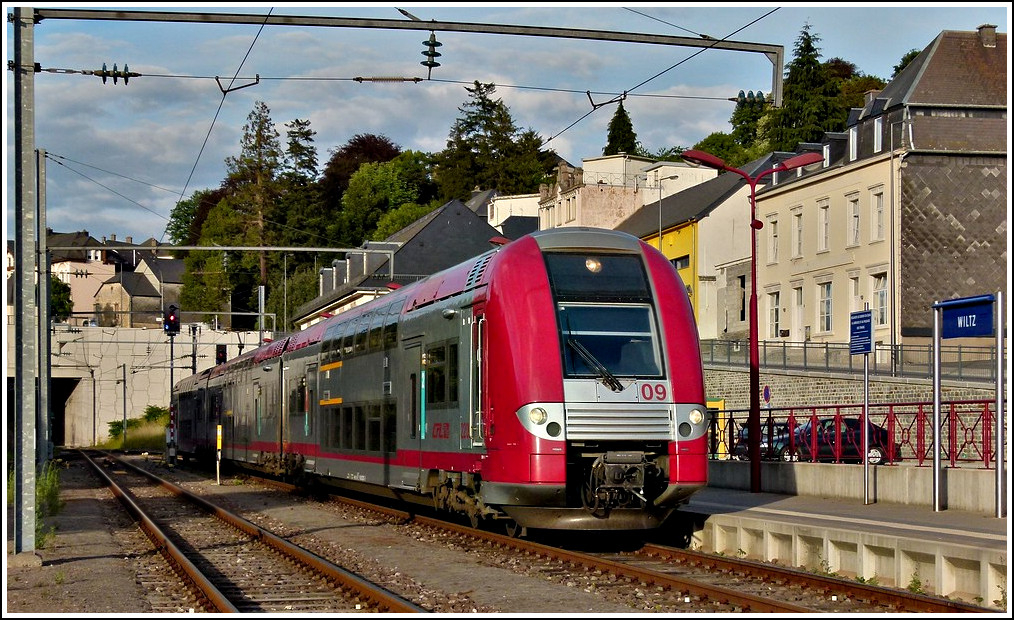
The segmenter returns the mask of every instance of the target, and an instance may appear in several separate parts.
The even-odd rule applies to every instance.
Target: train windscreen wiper
[[[580,342],[573,338],[568,338],[567,342],[571,347],[575,349],[588,365],[598,373],[605,385],[615,392],[623,391],[624,388],[617,378]]]

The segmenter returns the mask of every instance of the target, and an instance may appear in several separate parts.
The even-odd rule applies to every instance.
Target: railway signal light
[[[428,79],[431,76],[432,68],[440,66],[440,64],[434,60],[442,55],[434,50],[435,48],[441,46],[442,44],[436,40],[435,33],[431,32],[429,39],[422,43],[428,48],[421,53],[428,58],[421,62],[422,65],[428,67]]]
[[[178,309],[176,305],[170,305],[163,321],[163,329],[167,335],[174,336],[178,334],[180,330],[180,323]]]
[[[227,361],[227,345],[223,344],[217,344],[216,349],[215,360],[216,364],[220,364]]]

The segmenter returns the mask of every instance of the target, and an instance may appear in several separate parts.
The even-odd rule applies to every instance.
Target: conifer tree
[[[819,60],[818,36],[810,33],[810,24],[805,24],[794,48],[794,56],[787,67],[787,73],[783,86],[783,106],[772,111],[773,119],[769,134],[772,150],[793,151],[800,142],[820,142],[825,131],[841,131],[847,113],[838,100],[839,92],[836,82],[830,78],[826,67]]]
[[[608,124],[607,142],[602,154],[606,156],[622,153],[633,154],[639,153],[637,138],[630,118],[621,100],[616,111]]]
[[[516,125],[507,107],[501,99],[492,99],[496,86],[475,81],[473,87],[465,87],[471,99],[458,109],[463,114],[453,124],[445,150],[433,156],[437,171],[436,177],[442,200],[458,199],[464,201],[470,199],[473,189],[494,189],[504,194],[533,193],[545,178],[555,159],[550,152],[542,151],[542,139],[531,129],[522,131]]]

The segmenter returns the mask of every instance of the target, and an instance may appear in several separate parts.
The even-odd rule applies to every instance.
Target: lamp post
[[[763,227],[763,223],[756,219],[756,185],[763,177],[776,172],[788,171],[822,161],[823,157],[820,153],[808,152],[792,157],[751,177],[747,172],[727,165],[722,159],[703,151],[689,150],[683,152],[681,157],[690,164],[704,166],[737,174],[743,177],[748,184],[750,192],[751,227],[751,287],[749,301],[750,308],[749,339],[749,386],[750,408],[748,419],[748,454],[750,462],[750,484],[751,492],[761,492],[760,459],[760,410],[758,334],[756,240],[756,231]]]

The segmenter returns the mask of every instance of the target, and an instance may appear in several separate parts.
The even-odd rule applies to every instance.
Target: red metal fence
[[[761,459],[811,462],[862,462],[863,446],[862,426],[863,404],[800,407],[766,408],[761,411]],[[934,406],[932,402],[870,404],[867,430],[870,462],[878,464],[908,463],[918,466],[932,466],[934,442]],[[995,401],[989,400],[941,401],[940,410],[940,427],[941,462],[952,467],[969,466],[992,469],[996,466],[995,443]],[[714,459],[749,459],[747,424],[749,410],[713,410],[710,433],[710,457]]]

